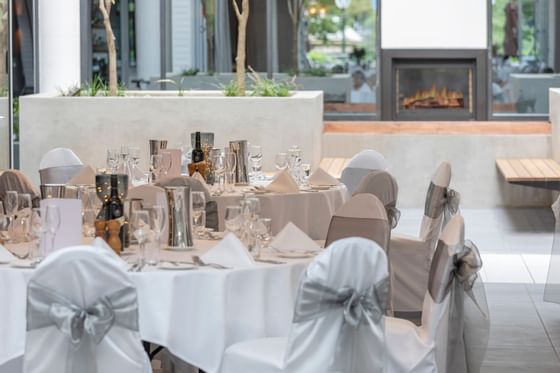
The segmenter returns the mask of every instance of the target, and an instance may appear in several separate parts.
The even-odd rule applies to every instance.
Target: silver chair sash
[[[82,165],[73,165],[67,166],[52,167],[39,170],[41,184],[66,184],[74,176],[81,171],[85,167]]]
[[[96,347],[110,330],[115,325],[134,331],[138,331],[138,308],[136,290],[131,287],[127,287],[102,297],[92,304],[84,308],[75,304],[63,295],[32,280],[28,286],[27,311],[27,330],[30,331],[50,326],[56,326],[61,333],[68,337],[70,342],[67,354],[66,373],[98,373],[96,359]]]
[[[447,371],[461,373],[478,373],[487,349],[489,334],[489,313],[483,284],[478,279],[478,273],[482,267],[482,261],[477,247],[468,239],[465,243],[461,242],[455,247],[450,247],[441,241],[438,242],[430,273],[428,289],[433,300],[437,303],[441,303],[448,295],[451,297],[449,315],[447,361]]]
[[[444,212],[444,227],[449,220],[449,219],[459,211],[460,197],[460,193],[452,189],[436,185],[431,181],[427,194],[424,215],[433,219],[437,219]]]
[[[361,362],[356,353],[357,348],[351,348],[360,342],[360,327],[369,328],[377,340],[384,341],[384,325],[383,318],[388,301],[389,287],[389,279],[386,278],[361,293],[350,287],[343,287],[339,289],[334,289],[315,281],[305,280],[301,288],[296,304],[293,322],[298,323],[309,321],[320,317],[325,313],[330,312],[341,311],[344,319],[341,336],[337,342],[336,355],[333,360],[333,365],[326,371],[347,372],[364,372],[369,370],[366,362]],[[384,351],[374,351],[375,359],[382,360],[384,355]],[[385,366],[381,363],[375,366]]]

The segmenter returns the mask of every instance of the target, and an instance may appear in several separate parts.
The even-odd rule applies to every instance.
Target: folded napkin
[[[255,262],[245,246],[233,233],[229,233],[215,246],[203,255],[201,257],[202,260],[207,263],[213,263],[233,268],[251,268],[255,266]]]
[[[95,185],[95,180],[96,172],[94,168],[88,165],[83,167],[82,170],[72,177],[68,182],[69,185]]]
[[[95,238],[95,239],[91,245],[95,248],[102,251],[105,254],[109,256],[113,259],[118,262],[120,266],[124,269],[128,268],[129,264],[116,254],[112,248],[108,245],[106,241],[99,237]]]
[[[299,186],[293,178],[286,169],[284,169],[276,174],[273,179],[266,188],[271,192],[284,193],[295,193],[299,192]]]
[[[0,246],[0,263],[9,263],[15,260],[17,258],[12,254],[5,248],[1,245]]]
[[[305,233],[290,221],[276,236],[270,245],[273,249],[286,252],[291,251],[301,252],[310,251],[316,251],[320,250],[320,246]]]
[[[320,167],[309,177],[308,182],[309,185],[324,186],[329,186],[338,185],[339,181],[324,170]]]

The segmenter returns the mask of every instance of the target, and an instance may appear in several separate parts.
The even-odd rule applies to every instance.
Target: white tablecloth
[[[222,354],[228,346],[244,340],[267,337],[287,336],[290,328],[297,284],[309,260],[286,260],[286,264],[280,265],[257,263],[255,268],[240,270],[221,270],[206,268],[188,271],[157,270],[149,268],[140,273],[134,272],[130,274],[138,289],[140,320],[140,333],[143,339],[166,347],[178,357],[208,372],[215,372],[220,367]],[[26,320],[26,287],[33,270],[12,268],[8,265],[0,265],[0,365],[24,353]],[[169,260],[190,260],[190,255],[195,254],[199,255],[216,242],[198,241],[200,249],[186,253],[162,251],[161,258]]]
[[[292,222],[314,240],[325,240],[331,218],[339,207],[350,198],[345,186],[341,185],[327,190],[315,191],[304,191],[297,193],[273,193],[255,194],[261,203],[261,217],[272,218],[272,234],[277,234],[288,222]],[[226,193],[214,198],[218,204],[220,230],[225,230],[224,219],[226,206],[238,205],[242,197],[241,189],[234,193]]]

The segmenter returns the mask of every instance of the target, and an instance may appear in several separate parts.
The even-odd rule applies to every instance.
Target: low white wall
[[[215,133],[215,147],[222,148],[228,145],[230,140],[244,139],[263,146],[263,167],[268,170],[274,170],[274,157],[279,152],[284,152],[294,143],[301,147],[304,161],[317,166],[321,159],[323,120],[323,101],[322,92],[313,91],[297,92],[292,97],[278,98],[252,97],[225,97],[219,92],[187,92],[184,97],[178,97],[175,92],[165,91],[144,92],[125,97],[59,97],[43,94],[20,97],[21,145],[21,169],[38,182],[37,172],[41,156],[54,147],[68,147],[74,150],[84,163],[99,167],[105,167],[106,150],[124,144],[141,147],[144,165],[146,165],[149,149],[148,139],[167,139],[171,148],[190,141],[190,133],[198,130]]]
[[[549,89],[549,94],[550,104],[549,106],[550,114],[549,118],[551,122],[552,128],[552,156],[555,161],[560,162],[560,88]]]
[[[485,208],[497,206],[550,206],[552,199],[551,192],[535,188],[507,184],[496,168],[495,160],[501,158],[550,158],[551,135],[443,135],[369,134],[325,134],[323,140],[323,152],[325,157],[350,157],[362,149],[374,149],[382,153],[391,164],[390,171],[399,183],[399,206],[406,207],[422,208],[430,179],[438,164],[444,160],[450,161],[453,168],[452,187],[461,193],[461,205],[470,208]]]

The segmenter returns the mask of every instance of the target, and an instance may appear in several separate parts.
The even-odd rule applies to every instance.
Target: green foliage
[[[293,81],[279,82],[273,79],[264,79],[259,76],[250,66],[249,68],[250,71],[248,75],[252,82],[252,89],[251,96],[266,97],[286,97],[290,95],[290,90],[295,89],[295,85]]]
[[[91,83],[87,83],[79,89],[77,96],[88,96],[95,97],[101,95],[106,96],[109,90],[108,86],[100,76],[96,75]]]
[[[318,39],[325,45],[328,43],[328,35],[336,33],[339,29],[339,25],[334,21],[332,16],[326,16],[322,17],[318,16],[313,16],[308,19],[308,33],[314,36]]]
[[[181,76],[185,77],[192,76],[196,76],[199,72],[200,70],[197,68],[188,68],[190,69],[185,69],[181,72]]]
[[[325,66],[317,65],[319,66],[310,67],[303,70],[303,74],[306,75],[317,77],[325,77],[331,74],[331,70],[330,72]]]
[[[315,65],[325,65],[334,63],[335,61],[332,57],[322,52],[315,49],[310,51],[307,55],[310,61]]]
[[[239,87],[236,81],[237,80],[233,80],[228,83],[227,84],[222,86],[222,90],[223,90],[225,96],[230,97],[235,97],[239,95]]]
[[[537,28],[535,24],[535,0],[522,0],[519,14],[522,21],[519,30],[522,34],[522,44],[520,54],[524,56],[534,56],[537,54],[536,41]],[[496,50],[497,55],[503,55],[504,51],[505,31],[506,17],[505,8],[509,0],[496,0],[492,7],[492,44]]]
[[[185,91],[183,86],[184,80],[185,77],[181,77],[178,83],[177,81],[170,79],[165,79],[157,80],[156,83],[167,83],[172,84],[177,88],[178,96],[180,97],[184,96],[184,91]]]

